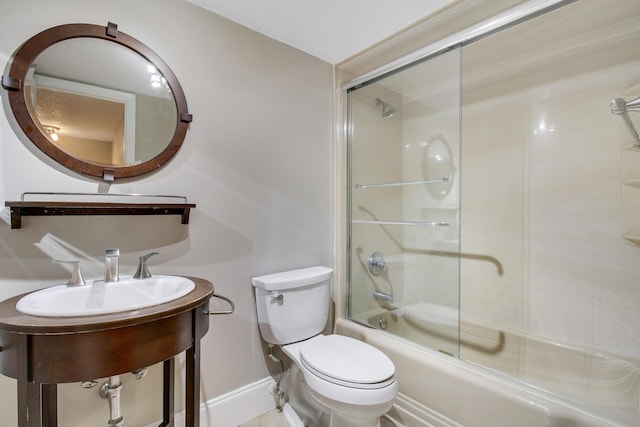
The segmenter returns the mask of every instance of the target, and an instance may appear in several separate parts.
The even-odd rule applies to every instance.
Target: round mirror
[[[159,56],[139,41],[117,30],[116,26],[110,23],[107,27],[85,24],[70,24],[51,28],[29,39],[14,56],[9,75],[2,78],[2,86],[9,91],[10,106],[19,125],[29,139],[44,153],[62,165],[77,172],[110,181],[142,175],[161,167],[173,157],[182,144],[191,116],[187,111],[186,99],[177,78]]]

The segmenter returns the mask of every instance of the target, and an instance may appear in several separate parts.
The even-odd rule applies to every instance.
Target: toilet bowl
[[[288,390],[290,408],[285,408],[285,414],[298,419],[293,422],[287,418],[292,427],[308,425],[338,427],[379,427],[380,417],[390,409],[396,396],[398,387],[394,376],[395,368],[391,360],[383,353],[369,344],[346,336],[321,334],[327,321],[329,309],[329,284],[333,269],[325,267],[313,267],[252,278],[252,283],[256,291],[256,301],[260,331],[266,342],[280,346],[282,350],[293,362]],[[318,410],[309,410],[308,405],[316,405]]]
[[[310,339],[280,347],[292,359],[302,374],[310,395],[325,408],[351,420],[358,419],[356,425],[377,425],[376,421],[390,409],[397,393],[397,382],[394,376],[395,366],[383,353],[368,344],[348,337],[337,335],[318,335]],[[372,419],[369,424],[365,423],[364,419]]]

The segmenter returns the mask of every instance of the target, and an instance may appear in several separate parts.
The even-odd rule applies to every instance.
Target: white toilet
[[[392,362],[385,354],[368,344],[348,337],[337,335],[321,335],[328,319],[330,300],[330,281],[333,270],[326,267],[318,266],[255,277],[251,280],[256,292],[257,315],[262,338],[270,344],[279,345],[295,364],[291,367],[290,383],[288,387],[289,402],[285,407],[285,415],[291,426],[376,427],[380,426],[380,417],[390,409],[397,393],[397,382],[394,376],[395,368]],[[315,411],[314,405],[320,409]]]

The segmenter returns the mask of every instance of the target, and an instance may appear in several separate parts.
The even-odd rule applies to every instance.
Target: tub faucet
[[[391,303],[393,302],[393,295],[378,290],[374,290],[373,295],[374,300],[376,300],[385,301]]]
[[[104,282],[115,282],[119,280],[119,249],[107,249],[105,253],[105,275]]]

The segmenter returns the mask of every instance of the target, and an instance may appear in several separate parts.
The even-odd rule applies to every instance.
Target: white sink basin
[[[36,316],[63,317],[89,316],[113,313],[143,308],[168,302],[179,298],[191,292],[195,287],[194,282],[183,277],[156,275],[146,279],[134,279],[130,276],[120,278],[118,282],[88,281],[86,285],[77,287],[68,287],[64,285],[55,286],[30,293],[19,300],[16,305],[17,310],[23,313]]]

